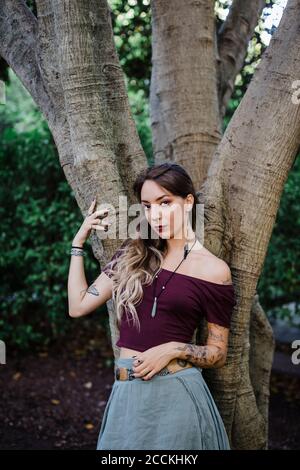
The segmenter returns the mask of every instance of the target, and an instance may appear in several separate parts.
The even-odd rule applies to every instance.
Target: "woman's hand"
[[[174,342],[172,341],[151,348],[143,352],[139,353],[133,363],[133,369],[134,373],[133,376],[137,377],[141,377],[145,380],[151,379],[153,375],[161,371],[176,355],[174,348]]]
[[[108,231],[108,226],[112,224],[107,222],[103,225],[101,225],[103,219],[108,215],[109,209],[105,209],[99,210],[94,212],[96,201],[96,199],[94,199],[91,204],[88,210],[88,214],[85,218],[79,230],[73,240],[73,245],[78,244],[82,245],[86,241],[89,236],[92,229],[101,230]]]

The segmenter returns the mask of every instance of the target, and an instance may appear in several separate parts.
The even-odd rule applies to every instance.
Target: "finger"
[[[93,224],[93,228],[96,228],[94,229],[99,230],[99,227],[103,228],[106,233],[107,231],[111,225],[112,224],[99,225],[99,224],[97,225]]]
[[[147,367],[147,363],[146,365],[144,361],[139,362],[141,363],[135,362],[133,364],[133,369],[139,371],[146,367]]]
[[[137,358],[133,361],[133,365],[140,365],[141,363],[145,363],[145,359],[139,357],[133,356]]]
[[[92,214],[95,207],[96,201],[96,199],[94,199],[91,204],[88,210],[88,215],[91,215]]]
[[[152,371],[148,373],[148,374],[143,377],[143,380],[150,380],[156,372],[155,371],[155,370]]]
[[[109,209],[104,209],[96,211],[92,214],[92,215],[96,217],[101,216],[101,218],[103,218],[107,216],[109,212]]]
[[[96,225],[92,224],[91,226],[91,230],[92,229],[103,231],[107,231],[109,227],[112,224],[107,224],[104,226],[97,224],[99,225]]]
[[[156,372],[154,371],[149,371],[149,369],[147,369],[145,373],[141,373],[137,375],[139,377],[143,379],[141,380],[150,380],[154,374]],[[136,374],[132,374],[135,376],[136,376]]]
[[[106,226],[104,225],[111,225],[111,222],[105,221],[103,219],[99,218],[92,218],[93,219],[89,222],[92,224],[95,225],[99,224],[98,225]]]
[[[143,367],[142,369],[138,371],[135,368],[134,375],[138,374],[136,375],[138,376],[143,376],[147,373],[149,373],[149,367]]]
[[[96,199],[96,197],[92,202],[89,208],[89,209],[93,209],[91,208],[95,205]]]

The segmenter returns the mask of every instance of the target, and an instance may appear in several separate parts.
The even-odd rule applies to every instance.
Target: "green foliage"
[[[228,104],[224,118],[223,125],[223,130],[224,132],[245,93],[264,52],[266,49],[276,28],[276,22],[278,23],[278,16],[283,7],[282,4],[282,0],[267,0],[261,16],[255,29],[252,37],[249,42],[243,67],[237,75],[235,80],[235,84],[233,92]],[[217,0],[215,3],[215,11],[217,22],[217,30],[219,32],[227,15],[232,2],[229,0]],[[277,15],[274,12],[276,7]],[[269,21],[272,16],[273,21]]]
[[[153,154],[149,112],[149,92],[151,73],[151,57],[152,53],[151,44],[151,15],[150,0],[108,0],[112,11],[112,23],[115,43],[122,68],[124,72],[128,93],[129,103],[141,141],[142,146],[149,162],[152,163]]]
[[[10,347],[17,346],[23,349],[35,344],[46,344],[53,339],[61,337],[74,325],[74,320],[68,316],[67,283],[70,255],[69,250],[73,238],[82,223],[82,216],[60,166],[58,156],[46,123],[12,73],[12,85],[7,88],[7,106],[1,110],[0,185],[1,246],[0,257],[0,274],[1,278],[0,295],[0,336]],[[99,273],[98,264],[92,254],[90,244],[86,244],[88,253],[85,259],[86,275],[88,281],[92,281]],[[19,99],[22,104],[22,112],[16,108]]]
[[[146,99],[148,98],[151,73],[151,15],[150,0],[108,0],[112,11],[112,21],[115,43],[123,70],[128,78],[128,89],[135,93],[144,90]]]
[[[149,103],[145,96],[145,92],[142,89],[134,93],[131,89],[128,89],[128,96],[131,109],[135,122],[136,126],[141,142],[143,148],[147,158],[149,164],[153,163],[153,156],[152,139],[150,122],[149,111]]]
[[[298,155],[285,185],[280,204],[276,220],[269,245],[263,270],[258,285],[258,290],[262,304],[268,309],[275,307],[279,317],[287,317],[291,316],[290,310],[284,308],[281,312],[279,307],[285,303],[294,302],[299,303],[300,289],[300,180],[300,159]]]

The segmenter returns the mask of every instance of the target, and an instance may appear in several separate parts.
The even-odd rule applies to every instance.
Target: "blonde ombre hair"
[[[121,245],[106,268],[111,274],[111,278],[113,282],[112,295],[112,299],[116,310],[117,324],[120,329],[121,319],[125,311],[129,323],[131,320],[140,332],[140,322],[135,307],[142,301],[143,295],[143,285],[148,285],[152,284],[156,274],[160,271],[165,257],[167,253],[167,240],[161,238],[155,239],[151,238],[151,225],[146,220],[147,226],[147,237],[134,239],[130,238],[126,239]],[[141,204],[141,190],[143,185],[146,180],[153,180],[163,187],[175,196],[180,196],[184,198],[189,194],[194,195],[194,202],[192,210],[192,227],[195,231],[196,219],[196,206],[198,199],[192,180],[182,166],[176,163],[167,162],[157,165],[151,166],[140,173],[133,186],[134,193]],[[138,233],[141,231],[138,224]]]

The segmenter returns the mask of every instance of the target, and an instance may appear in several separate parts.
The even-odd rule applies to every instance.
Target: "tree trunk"
[[[111,230],[115,231],[116,241],[106,243],[109,259],[119,244],[118,240],[126,235],[127,219],[126,209],[120,207],[120,196],[128,197],[129,204],[133,203],[132,194],[132,185],[137,173],[146,165],[146,159],[140,143],[130,111],[123,73],[115,49],[110,18],[110,11],[105,1],[92,0],[84,2],[80,0],[52,0],[56,41],[59,47],[58,52],[60,73],[63,78],[62,85],[67,118],[70,129],[77,179],[77,185],[83,196],[89,194],[100,194],[99,202],[104,203],[115,210],[116,220],[122,227],[112,226]],[[119,349],[115,344],[119,335],[111,300],[108,305],[112,344],[115,356],[119,356]],[[97,246],[93,246],[95,256],[99,259],[100,254]],[[98,237],[94,237],[93,242],[97,241]],[[102,201],[102,193],[106,199]]]
[[[152,67],[150,97],[150,112],[155,162],[159,163],[163,160],[172,160],[180,162],[193,177],[196,188],[200,187],[205,178],[214,151],[221,138],[221,125],[218,109],[217,79],[216,75],[214,2],[208,1],[182,0],[174,0],[170,2],[163,0],[152,0],[151,4],[152,12]]]
[[[268,417],[269,407],[270,385],[271,368],[273,362],[275,346],[275,341],[273,331],[271,326],[259,302],[258,294],[255,294],[251,310],[250,331],[249,369],[251,382],[255,396],[258,410],[263,419],[267,437],[268,435]],[[267,441],[265,447],[267,449]]]
[[[268,338],[263,347],[254,326],[252,340],[256,337],[261,349],[268,353],[264,360],[269,367],[262,382],[256,361],[253,357],[250,365],[257,368],[249,372],[250,326],[250,314],[257,282],[262,268],[275,220],[283,187],[300,144],[300,131],[299,108],[292,99],[293,91],[292,84],[296,81],[300,71],[299,50],[300,42],[299,21],[300,17],[299,2],[291,0],[288,4],[278,29],[272,39],[269,47],[265,52],[246,93],[227,129],[213,160],[205,186],[208,219],[207,232],[209,246],[214,246],[216,252],[222,252],[222,223],[226,234],[230,234],[230,263],[238,298],[238,306],[233,316],[232,327],[230,360],[221,372],[227,384],[227,376],[236,378],[233,389],[237,390],[236,400],[229,405],[230,392],[222,395],[219,402],[221,409],[232,408],[232,415],[226,425],[234,430],[231,437],[233,448],[244,449],[253,449],[266,448],[265,395],[263,388],[260,388],[260,400],[256,403],[257,387],[262,387],[264,382],[268,384],[273,348],[273,339],[267,324]],[[217,189],[224,195],[226,211],[220,214],[215,209],[218,205],[215,195]],[[216,176],[222,174],[222,183],[215,186]],[[210,382],[213,388],[215,371],[211,371]],[[223,238],[228,242],[228,235]],[[252,378],[257,375],[256,381]]]

